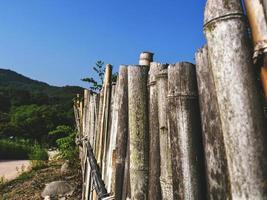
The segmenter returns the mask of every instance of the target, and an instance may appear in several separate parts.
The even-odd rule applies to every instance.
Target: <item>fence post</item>
[[[148,99],[147,90],[147,80],[148,70],[147,66],[132,65],[128,67],[128,89],[129,111],[129,125],[130,147],[130,174],[131,196],[131,200],[143,200],[147,199],[148,193],[148,152],[149,148],[148,133],[148,112],[147,97]]]
[[[153,62],[150,64],[148,88],[149,90],[149,190],[148,199],[152,200],[156,199],[160,200],[162,199],[160,182],[160,152],[159,135],[159,131],[158,108],[158,95],[156,81],[156,76],[159,72],[162,67],[164,67],[160,64],[155,62]]]
[[[170,133],[168,125],[168,116],[167,118],[168,112],[167,113],[168,102],[167,98],[168,94],[168,71],[167,66],[166,64],[158,74],[156,78],[157,78],[158,98],[158,110],[159,130],[160,152],[160,181],[162,193],[162,199],[167,200],[172,200],[173,198],[173,188],[172,171],[171,142]]]
[[[169,129],[171,137],[172,157],[172,163],[174,199],[205,199],[203,192],[205,183],[201,183],[205,177],[201,177],[205,172],[202,161],[203,158],[201,154],[202,153],[201,128],[198,102],[197,95],[197,84],[195,70],[195,66],[190,63],[178,63],[174,65],[169,65],[168,72],[168,107]]]
[[[128,131],[128,85],[127,68],[125,65],[121,65],[119,71],[119,73],[117,83],[118,84],[117,91],[117,104],[116,102],[117,107],[118,117],[117,131],[117,135],[116,142],[117,140],[116,158],[116,162],[115,183],[115,199],[122,199],[122,194],[124,190],[127,190],[127,187],[124,186],[123,182],[125,178],[124,175],[125,166],[127,149]]]
[[[224,139],[231,185],[232,199],[267,199],[266,186],[267,174],[266,131],[264,124],[263,112],[259,97],[259,91],[257,90],[254,69],[252,61],[252,49],[250,45],[247,30],[247,26],[244,19],[240,0],[208,0],[205,11],[205,23],[204,30],[208,45],[208,51],[211,67],[211,72],[214,77],[215,86],[218,102],[223,134]]]
[[[108,125],[109,109],[110,98],[111,90],[110,92],[111,86],[111,82],[112,66],[108,64],[106,66],[104,81],[103,84],[103,102],[101,119],[100,124],[100,130],[99,147],[98,151],[99,150],[98,158],[97,160],[100,166],[101,171],[103,176],[103,168],[104,170],[103,163],[103,158],[105,158],[106,142]]]
[[[256,63],[261,66],[260,67],[260,75],[263,89],[265,96],[266,102],[267,100],[267,51],[266,53],[267,45],[267,16],[264,10],[264,3],[267,4],[267,1],[257,0],[245,0],[245,4],[247,12],[247,14],[250,24],[253,39],[254,47],[254,53],[253,57],[254,59],[254,63]]]
[[[208,195],[207,195],[209,199],[231,199],[231,194],[228,169],[222,129],[221,122],[216,93],[215,85],[212,73],[210,73],[210,66],[208,56],[208,52],[207,45],[201,49],[199,49],[195,56],[198,86],[199,97],[199,101],[201,113],[202,125],[202,131],[205,154],[206,171],[207,179],[207,187]]]
[[[150,65],[150,63],[153,62],[153,56],[154,54],[150,52],[142,52],[140,55],[139,61],[139,65],[151,66]]]
[[[106,159],[105,157],[105,161],[106,163],[104,178],[106,185],[107,190],[109,193],[114,195],[113,179],[114,167],[114,160],[116,145],[116,140],[117,130],[116,132],[118,120],[117,104],[117,99],[116,95],[117,87],[116,83],[112,83],[111,96],[110,101],[109,120],[107,136]]]

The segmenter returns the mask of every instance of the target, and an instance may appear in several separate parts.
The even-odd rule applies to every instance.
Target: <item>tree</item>
[[[93,66],[93,71],[97,73],[97,77],[96,78],[92,77],[86,78],[81,79],[82,81],[87,82],[91,85],[90,88],[91,90],[95,92],[99,92],[102,89],[104,77],[105,72],[104,63],[103,61],[99,60],[100,61],[96,61],[95,66]],[[116,82],[118,74],[118,72],[116,72],[112,74],[111,80],[112,82]],[[98,78],[100,81],[99,83],[97,80]]]
[[[96,92],[99,92],[102,88],[103,81],[105,72],[104,63],[103,61],[99,60],[100,61],[96,61],[95,66],[93,66],[93,71],[97,73],[98,79],[100,79],[100,82],[96,79],[93,77],[85,78],[81,79],[82,81],[87,82],[91,85],[90,88],[92,90]]]

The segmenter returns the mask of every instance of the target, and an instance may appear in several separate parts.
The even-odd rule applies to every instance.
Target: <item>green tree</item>
[[[96,92],[99,92],[102,88],[103,81],[105,72],[104,63],[103,61],[99,60],[100,61],[96,61],[95,66],[92,67],[94,72],[97,74],[97,78],[92,77],[86,78],[81,79],[82,81],[87,82],[90,84],[90,89]]]
[[[77,161],[78,157],[78,148],[75,142],[77,132],[71,128],[71,127],[63,125],[56,127],[56,129],[52,131],[49,132],[49,135],[60,137],[56,140],[56,142],[61,158],[68,161],[70,165],[74,165],[78,163]]]
[[[71,124],[65,115],[65,112],[61,110],[58,106],[53,106],[45,105],[39,106],[34,104],[32,105],[28,105],[16,107],[17,108],[12,109],[11,114],[11,125],[17,127],[21,130],[21,137],[32,138],[30,139],[35,139],[40,142],[43,141],[47,141],[48,137],[48,132],[56,128],[58,125],[63,124]]]

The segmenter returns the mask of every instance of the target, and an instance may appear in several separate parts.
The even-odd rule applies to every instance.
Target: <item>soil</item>
[[[30,161],[26,160],[16,160],[8,161],[0,160],[0,177],[2,177],[6,180],[10,180],[9,181],[14,179],[19,175],[18,173],[23,170],[28,170],[30,166]]]
[[[60,171],[61,165],[62,167],[63,162],[59,161],[49,161],[45,166],[40,169],[32,170],[30,172],[26,172],[22,174],[17,178],[9,182],[0,185],[0,200],[42,200],[41,194],[44,188],[45,188],[45,184],[49,183],[53,181],[60,181],[58,180],[66,181],[73,186],[75,190],[71,197],[66,198],[69,200],[77,200],[81,199],[82,187],[82,183],[81,172],[79,166],[75,167],[71,171],[64,175],[61,175]]]

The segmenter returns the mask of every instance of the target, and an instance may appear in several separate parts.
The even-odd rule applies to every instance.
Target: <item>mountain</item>
[[[0,138],[7,138],[11,137],[28,139],[33,140],[47,144],[51,142],[48,133],[53,130],[58,126],[66,125],[67,126],[74,127],[73,100],[77,94],[82,94],[84,89],[82,87],[72,86],[56,87],[40,81],[34,80],[10,70],[4,69],[0,69]]]
[[[27,91],[33,93],[42,93],[46,94],[50,97],[62,97],[68,95],[72,96],[83,92],[83,88],[82,87],[74,86],[66,86],[62,87],[52,86],[46,83],[39,81],[31,79],[18,73],[11,70],[5,69],[0,69],[0,88],[22,90]]]

